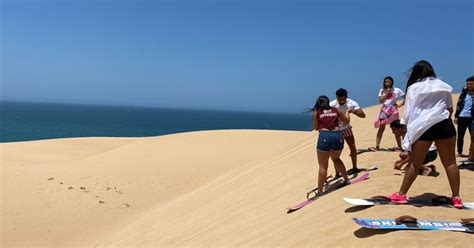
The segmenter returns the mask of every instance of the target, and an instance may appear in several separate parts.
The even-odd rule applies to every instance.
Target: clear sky
[[[303,1],[225,0],[164,1],[76,0],[1,0],[1,100],[62,102],[94,104],[151,106],[206,109],[285,112],[301,112],[312,106],[319,95],[324,94],[333,99],[335,90],[340,87],[347,88],[350,97],[364,106],[377,104],[377,95],[385,75],[395,77],[395,86],[404,89],[409,69],[417,60],[425,59],[431,62],[439,76],[450,84],[459,92],[467,77],[474,74],[474,1],[470,0],[364,0]]]

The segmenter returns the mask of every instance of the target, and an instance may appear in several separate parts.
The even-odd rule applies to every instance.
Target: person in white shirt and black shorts
[[[389,197],[391,201],[401,204],[407,204],[407,193],[416,178],[431,144],[435,142],[442,163],[446,172],[452,192],[451,204],[457,208],[463,208],[463,204],[459,195],[460,187],[460,178],[459,169],[456,162],[455,150],[456,142],[456,131],[451,116],[453,111],[452,92],[452,87],[436,77],[436,73],[429,62],[421,60],[414,65],[407,83],[404,116],[404,120],[407,126],[407,132],[403,140],[402,145],[403,149],[409,152],[410,160],[399,191],[394,193]]]

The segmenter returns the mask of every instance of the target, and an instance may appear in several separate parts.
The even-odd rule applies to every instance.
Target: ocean
[[[239,129],[295,130],[300,131],[307,131],[312,130],[312,116],[306,113],[296,114],[262,113],[227,111],[196,110],[140,107],[88,105],[50,103],[10,102],[0,102],[0,142],[12,142],[75,137],[140,137],[155,136],[203,130]]]

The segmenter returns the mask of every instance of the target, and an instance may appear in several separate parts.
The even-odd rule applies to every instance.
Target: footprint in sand
[[[82,192],[86,193],[91,192],[85,189],[87,188],[82,186],[79,188],[83,191]]]

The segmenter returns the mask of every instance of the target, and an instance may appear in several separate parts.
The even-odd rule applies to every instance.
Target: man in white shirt
[[[345,113],[346,112],[352,113],[360,118],[365,118],[366,116],[362,109],[359,107],[358,103],[351,99],[347,98],[347,90],[341,88],[336,91],[336,95],[337,99],[330,102],[330,106],[337,108],[341,112]],[[350,149],[350,155],[352,162],[353,169],[347,170],[348,174],[352,174],[356,173],[360,171],[357,166],[357,151],[355,143],[355,139],[352,130],[352,126],[349,124],[343,124],[341,121],[339,124],[339,128],[342,132],[344,138]]]

